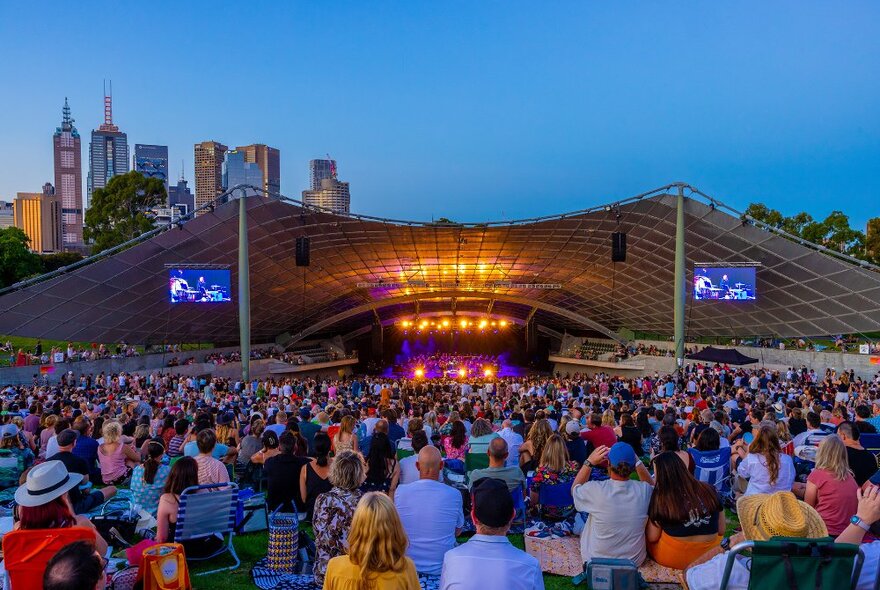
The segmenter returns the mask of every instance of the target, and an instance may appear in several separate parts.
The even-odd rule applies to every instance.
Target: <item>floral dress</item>
[[[453,445],[451,436],[443,438],[442,442],[445,450],[446,459],[453,459],[464,460],[469,448],[467,443],[458,448]]]
[[[347,490],[335,487],[328,492],[319,495],[316,500],[312,521],[315,538],[316,554],[313,569],[316,585],[321,588],[327,569],[328,563],[332,558],[347,554],[347,536],[355,509],[362,495],[361,490]]]
[[[570,487],[579,469],[576,462],[570,461],[560,473],[556,471],[543,466],[540,466],[536,469],[531,489],[537,493],[542,486],[566,485]],[[566,506],[540,506],[540,512],[543,518],[550,520],[563,520],[574,514],[574,505]]]

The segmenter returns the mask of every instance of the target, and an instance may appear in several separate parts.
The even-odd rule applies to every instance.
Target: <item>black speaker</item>
[[[612,239],[612,251],[611,262],[626,262],[626,240],[627,236],[626,233],[620,232],[614,232],[611,237]]]
[[[310,238],[304,236],[296,238],[295,252],[296,266],[301,267],[308,267],[310,264]]]

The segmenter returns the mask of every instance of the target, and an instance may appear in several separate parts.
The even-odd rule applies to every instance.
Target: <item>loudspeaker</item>
[[[626,262],[626,233],[620,232],[614,232],[611,237],[612,239],[612,251],[611,262]]]
[[[296,266],[301,267],[308,267],[310,264],[310,238],[304,236],[296,238],[295,252]]]

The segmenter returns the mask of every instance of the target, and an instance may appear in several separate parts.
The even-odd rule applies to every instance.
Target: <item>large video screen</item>
[[[231,282],[230,269],[196,269],[174,268],[169,270],[169,294],[171,303],[216,303],[231,302]]]
[[[694,300],[703,300],[756,301],[756,290],[755,285],[756,267],[695,267],[694,272]]]

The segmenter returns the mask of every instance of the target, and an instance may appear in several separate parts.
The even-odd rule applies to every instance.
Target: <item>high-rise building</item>
[[[80,249],[83,245],[83,209],[82,186],[81,141],[79,133],[74,125],[67,99],[65,98],[61,127],[57,127],[53,136],[54,156],[54,179],[57,197],[61,204],[61,223],[62,249]]]
[[[247,154],[240,148],[226,152],[223,167],[223,187],[225,191],[239,185],[247,185],[264,188],[264,178],[263,173],[259,165],[255,162],[251,162],[247,161]],[[246,189],[248,196],[262,194],[257,191],[252,189]],[[240,194],[232,195],[237,198]]]
[[[188,186],[187,181],[181,178],[176,185],[169,187],[168,198],[168,206],[177,208],[184,214],[190,213],[194,208],[195,201],[192,193]]]
[[[14,226],[14,205],[12,202],[0,201],[0,230]]]
[[[61,222],[62,210],[61,203],[51,183],[45,183],[42,193],[18,193],[14,202],[14,225],[22,229],[30,239],[29,248],[35,252],[56,252],[62,250],[62,226]]]
[[[206,141],[194,145],[195,181],[195,207],[198,209],[217,198],[223,191],[222,172],[225,153],[228,147],[215,141]]]
[[[262,180],[261,184],[264,191],[277,194],[281,192],[280,165],[280,151],[276,148],[270,147],[263,144],[252,144],[252,145],[236,147],[236,150],[244,153],[246,163],[256,164],[260,169],[262,176]]]
[[[310,190],[302,192],[302,199],[305,204],[316,206],[335,211],[347,213],[350,211],[350,194],[348,182],[341,182],[334,178],[323,178],[321,182],[319,190]]]
[[[168,168],[168,147],[159,145],[135,144],[133,160],[133,169],[148,178],[159,178],[163,183],[167,194],[169,189]]]
[[[331,159],[315,159],[310,161],[309,165],[310,171],[310,191],[316,191],[321,189],[321,182],[323,179],[336,177],[336,161]]]
[[[112,112],[112,85],[111,88],[111,95],[104,95],[104,123],[96,130],[92,130],[89,155],[88,196],[90,200],[94,190],[105,187],[113,176],[129,173],[129,146],[127,142],[127,134],[120,132],[118,127],[113,123]]]

